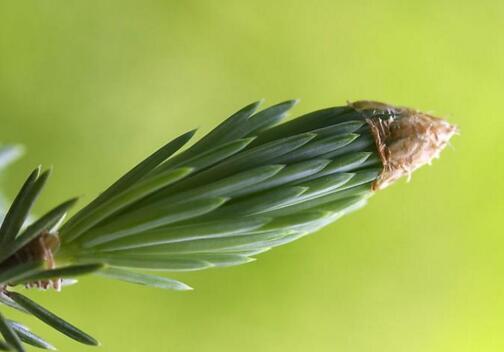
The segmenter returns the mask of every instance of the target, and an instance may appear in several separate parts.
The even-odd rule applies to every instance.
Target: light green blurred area
[[[13,167],[2,184],[11,198],[29,171],[39,163],[56,169],[48,187],[36,209],[39,213],[71,196],[82,196],[81,207],[128,168],[169,139],[197,126],[202,134],[243,105],[264,96],[269,104],[288,98],[302,98],[294,113],[298,114],[356,99],[374,99],[418,108],[444,116],[460,126],[461,132],[440,160],[414,174],[411,184],[401,182],[373,197],[367,207],[309,237],[261,256],[257,262],[240,267],[174,275],[197,289],[187,293],[159,291],[90,277],[61,293],[47,292],[30,295],[102,340],[101,351],[290,351],[400,352],[433,351],[500,351],[504,349],[503,215],[504,211],[503,119],[504,67],[504,2],[500,1],[259,1],[66,1],[1,1],[0,6],[0,141],[25,144],[27,155]],[[64,351],[90,351],[28,317],[21,319]]]

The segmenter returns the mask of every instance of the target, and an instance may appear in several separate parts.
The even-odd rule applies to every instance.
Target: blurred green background
[[[375,196],[367,207],[307,238],[261,256],[257,262],[240,267],[174,275],[197,289],[189,293],[165,292],[90,277],[61,293],[33,293],[39,300],[103,341],[102,351],[388,351],[502,351],[504,347],[503,216],[504,212],[503,119],[501,108],[504,84],[504,1],[457,1],[451,0],[397,1],[82,1],[1,1],[0,6],[0,141],[24,143],[28,154],[11,169],[2,185],[11,198],[30,169],[39,163],[56,168],[50,184],[35,210],[39,213],[74,194],[82,197],[81,206],[132,165],[169,139],[195,127],[200,127],[199,136],[246,103],[264,97],[269,104],[288,98],[301,98],[303,102],[294,109],[296,114],[357,99],[372,99],[410,106],[436,113],[459,125],[462,131],[440,160],[416,173],[410,185],[402,182]],[[92,348],[81,347],[31,319],[22,319],[63,351],[88,351]]]

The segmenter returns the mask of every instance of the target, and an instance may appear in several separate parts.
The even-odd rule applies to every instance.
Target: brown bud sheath
[[[383,170],[380,176],[373,185],[373,190],[383,189],[401,177],[405,176],[410,177],[413,171],[426,164],[430,164],[434,158],[438,158],[441,152],[447,145],[452,136],[457,133],[457,127],[439,118],[408,108],[391,106],[386,104],[372,101],[359,101],[349,105],[360,111],[384,111],[394,116],[386,119],[375,117],[370,117],[366,119],[371,129],[383,166]]]

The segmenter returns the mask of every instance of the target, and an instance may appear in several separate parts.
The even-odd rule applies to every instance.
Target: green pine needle
[[[13,328],[4,317],[0,312],[0,332],[4,338],[7,344],[7,351],[11,348],[18,352],[24,352],[25,350],[22,344],[20,337],[16,333]]]
[[[11,327],[14,332],[18,335],[21,341],[32,346],[48,350],[56,350],[56,348],[46,341],[37,335],[32,332],[26,327],[20,323],[8,320],[7,322]]]
[[[76,341],[84,344],[96,346],[100,344],[95,339],[69,323],[65,321],[28,298],[27,297],[16,292],[10,292],[9,297],[13,299],[18,304],[40,320],[57,330]]]

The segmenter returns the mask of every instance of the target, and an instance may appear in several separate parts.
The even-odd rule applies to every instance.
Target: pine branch
[[[363,206],[374,193],[436,158],[456,131],[455,127],[442,120],[413,110],[367,101],[316,111],[284,123],[278,124],[297,101],[288,101],[257,112],[259,103],[250,104],[231,116],[202,139],[183,151],[178,151],[193,137],[193,130],[168,143],[135,167],[59,228],[67,212],[75,204],[76,198],[64,202],[26,227],[29,212],[50,175],[39,167],[29,176],[3,219],[0,231],[0,303],[33,315],[78,342],[96,346],[96,340],[15,290],[19,287],[60,290],[66,279],[93,273],[112,279],[166,289],[187,290],[192,288],[181,282],[142,272],[151,270],[186,271],[245,264],[254,260],[256,255],[303,237]],[[50,350],[52,346],[18,323],[7,320],[0,314],[0,332],[6,341],[0,341],[0,350],[24,351],[23,342]],[[0,149],[0,167],[14,155],[11,149]]]

